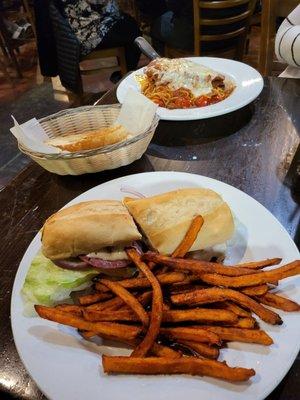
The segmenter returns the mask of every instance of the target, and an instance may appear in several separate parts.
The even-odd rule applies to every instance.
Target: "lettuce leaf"
[[[61,302],[70,300],[70,292],[77,290],[81,290],[91,285],[91,281],[92,277],[99,274],[95,269],[91,269],[82,271],[76,271],[59,268],[41,253],[38,253],[33,260],[27,273],[23,287],[21,292],[24,303],[24,314],[29,316],[31,315],[35,315],[34,306],[36,304],[51,306]]]

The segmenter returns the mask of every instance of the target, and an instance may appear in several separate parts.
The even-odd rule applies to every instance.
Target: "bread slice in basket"
[[[45,143],[52,146],[60,148],[62,150],[73,152],[88,150],[99,148],[117,143],[122,141],[129,137],[128,131],[121,125],[112,125],[112,126],[99,129],[99,130],[88,131],[84,133],[74,134],[67,135],[53,138],[46,141]]]

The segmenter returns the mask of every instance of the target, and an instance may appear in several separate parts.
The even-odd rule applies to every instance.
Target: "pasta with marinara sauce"
[[[142,93],[148,98],[162,107],[170,109],[175,109],[201,107],[213,104],[221,101],[228,97],[232,92],[234,88],[233,84],[221,74],[205,66],[196,63],[187,59],[175,59],[159,58],[152,61],[145,69],[143,75],[137,75],[136,78],[140,85]]]
[[[234,88],[232,87],[226,89],[218,87],[212,89],[211,93],[196,97],[188,88],[181,88],[174,90],[167,85],[157,84],[144,75],[138,79],[141,88],[141,92],[148,98],[161,107],[170,109],[202,107],[220,102],[229,96],[232,92]]]

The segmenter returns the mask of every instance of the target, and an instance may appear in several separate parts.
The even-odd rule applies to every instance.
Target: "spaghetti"
[[[225,78],[221,75],[207,68],[185,60],[178,59],[174,60],[164,59],[156,59],[145,68],[145,74],[136,77],[141,87],[141,91],[144,95],[155,103],[162,107],[170,109],[176,109],[202,107],[220,102],[228,97],[235,88],[232,84],[225,83]]]

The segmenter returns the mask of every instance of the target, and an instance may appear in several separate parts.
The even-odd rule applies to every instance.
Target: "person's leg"
[[[152,44],[155,50],[162,56],[164,55],[164,49],[166,41],[166,39],[170,34],[172,31],[173,27],[172,20],[173,16],[173,12],[169,11],[168,11],[154,20],[152,24],[150,34],[152,42]]]
[[[141,33],[138,27],[137,23],[133,18],[128,15],[124,15],[122,19],[114,24],[108,33],[104,38],[98,48],[119,47],[125,47],[125,55],[128,71],[133,70],[137,68],[137,67],[141,52],[134,43],[135,38],[141,35]]]

